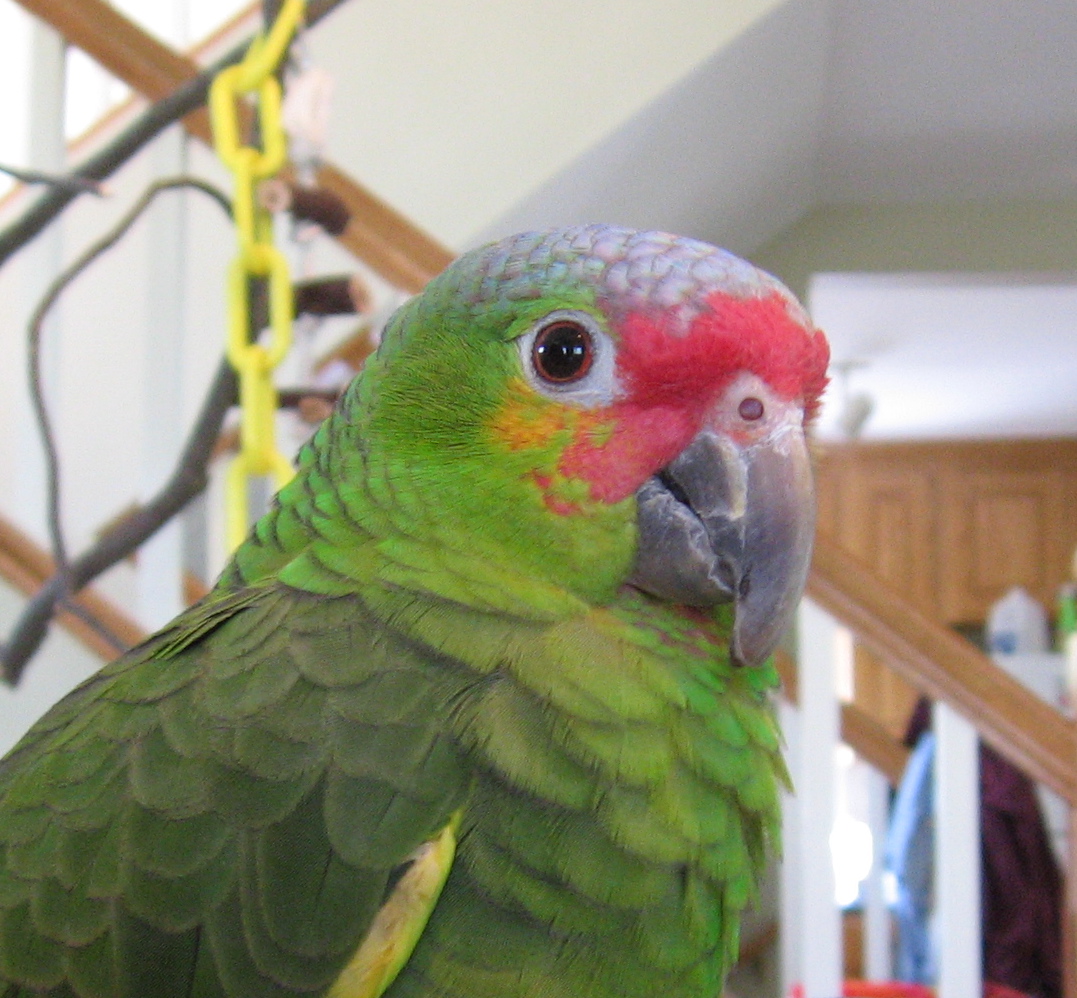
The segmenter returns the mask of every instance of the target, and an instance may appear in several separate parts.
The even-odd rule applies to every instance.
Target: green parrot
[[[777,679],[768,661],[805,584],[813,530],[813,491],[805,433],[826,381],[827,345],[793,297],[773,278],[710,244],[666,234],[592,225],[517,235],[465,254],[392,317],[376,354],[299,457],[299,469],[203,600],[57,703],[0,764],[0,998],[42,994],[86,998],[378,998],[716,997],[737,950],[739,917],[778,829],[778,794],[785,777],[769,694]]]

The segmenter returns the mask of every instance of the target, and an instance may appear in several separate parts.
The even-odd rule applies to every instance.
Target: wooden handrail
[[[348,208],[351,220],[339,240],[353,253],[397,288],[415,293],[452,262],[454,255],[399,212],[329,162],[317,170],[317,184],[336,194]]]
[[[1066,799],[1072,807],[1077,805],[1077,725],[1031,692],[963,638],[923,614],[912,603],[826,535],[818,535],[807,589],[809,596],[854,631],[860,641],[896,671],[937,700],[945,701],[971,721],[986,741],[1032,778],[1045,784]]]
[[[882,773],[892,787],[897,788],[904,774],[910,751],[901,742],[894,738],[886,728],[855,703],[843,703],[841,707],[840,729],[842,741],[851,747],[863,758]]]
[[[71,600],[85,613],[85,617],[63,610],[57,615],[58,622],[92,652],[107,661],[116,657],[119,650],[88,621],[97,621],[110,633],[127,645],[136,645],[146,636],[143,628],[92,587],[86,587]],[[0,577],[27,596],[33,596],[55,572],[54,560],[27,535],[7,520],[0,518]]]
[[[151,100],[159,100],[197,75],[201,69],[193,60],[159,41],[104,0],[18,0],[21,6],[51,26],[121,80]],[[396,287],[416,293],[455,256],[407,218],[333,165],[325,164],[319,174],[319,182],[344,200],[353,217],[339,239],[346,248]],[[183,123],[189,133],[212,146],[209,118],[204,108],[187,115]]]

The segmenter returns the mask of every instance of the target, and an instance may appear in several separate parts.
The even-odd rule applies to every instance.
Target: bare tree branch
[[[0,650],[3,680],[12,685],[18,682],[29,660],[43,641],[57,605],[135,550],[207,486],[209,462],[227,411],[236,402],[237,392],[235,373],[227,362],[222,360],[171,478],[149,502],[115,525],[85,552],[70,563],[66,584],[62,573],[54,574],[28,603],[9,640]],[[119,651],[125,650],[122,642],[115,642]]]

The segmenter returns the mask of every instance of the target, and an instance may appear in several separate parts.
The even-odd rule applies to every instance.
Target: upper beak
[[[789,625],[803,591],[811,556],[815,510],[810,462],[799,406],[790,404],[764,436],[741,445],[714,428],[704,428],[672,463],[638,489],[638,551],[630,583],[660,598],[695,607],[708,607],[735,600],[735,620],[731,653],[738,664],[757,665],[768,657]]]

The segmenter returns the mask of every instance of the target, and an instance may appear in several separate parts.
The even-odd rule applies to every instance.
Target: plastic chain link
[[[279,488],[294,476],[292,465],[276,444],[277,395],[272,372],[288,352],[292,344],[293,296],[287,259],[273,242],[272,217],[255,199],[256,183],[279,172],[287,157],[287,143],[281,120],[281,87],[274,74],[305,12],[306,0],[286,0],[268,34],[255,37],[243,61],[220,72],[214,80],[209,95],[215,147],[220,160],[234,173],[234,215],[239,250],[229,269],[227,283],[227,356],[238,374],[241,412],[240,451],[230,466],[226,486],[227,543],[233,551],[246,536],[251,520],[248,497],[248,479],[272,474]],[[250,341],[250,276],[268,279],[270,334],[265,344]],[[254,93],[262,148],[241,144],[241,97]]]

